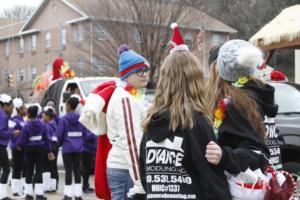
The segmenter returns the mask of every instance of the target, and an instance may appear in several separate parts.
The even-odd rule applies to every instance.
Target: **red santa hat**
[[[56,58],[53,63],[52,66],[53,75],[52,77],[52,81],[56,80],[60,78],[61,78],[60,71],[62,64],[63,66],[64,61],[63,59],[59,57],[60,58]]]
[[[286,75],[280,71],[276,70],[273,70],[270,74],[271,80],[274,81],[286,81],[287,79]]]
[[[264,63],[262,65],[258,67],[255,73],[256,77],[257,77],[266,81],[288,81],[288,79],[286,75],[283,72],[276,70],[273,68],[269,66]]]
[[[178,26],[177,23],[172,23],[170,27],[171,27],[173,31],[173,35],[171,43],[171,48],[172,48],[170,52],[171,53],[178,51],[189,51],[188,46],[184,44],[184,41],[182,37]]]

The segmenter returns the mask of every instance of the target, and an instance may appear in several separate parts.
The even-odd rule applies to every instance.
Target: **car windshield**
[[[273,85],[275,88],[275,100],[278,105],[279,105],[279,109],[278,113],[300,113],[300,90],[298,90],[294,87],[291,86],[287,84],[275,84]]]
[[[87,97],[89,94],[90,93],[99,85],[104,82],[112,80],[113,79],[94,79],[92,80],[84,80],[80,82],[81,87],[83,91],[85,97]]]

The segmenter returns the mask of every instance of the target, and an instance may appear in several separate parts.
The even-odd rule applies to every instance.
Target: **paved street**
[[[63,190],[64,192],[64,185],[65,175],[62,158],[61,154],[61,150],[60,152],[57,159],[58,159],[59,177],[59,187],[57,192],[55,193],[47,193],[46,195],[48,198],[48,200],[58,200],[62,199],[63,195],[64,195]],[[97,199],[95,195],[96,194],[84,194],[83,192],[83,199],[86,200],[95,200]],[[94,176],[90,176],[89,182],[92,187],[94,188],[93,184],[94,180]],[[10,160],[11,158],[11,149],[9,148],[7,148],[9,156]],[[11,192],[11,190],[9,186],[8,191]],[[11,197],[13,196],[9,193],[10,198]],[[73,176],[73,180],[74,182],[74,178]],[[10,175],[11,177],[11,172]]]
[[[64,194],[63,195],[64,185],[64,181],[65,175],[64,177],[64,172],[60,171],[59,175],[59,179],[60,178],[58,191],[55,193],[47,193],[46,195],[48,200],[58,200],[62,199]],[[95,194],[83,194],[83,199],[86,200],[97,200]],[[91,176],[90,179],[89,183],[92,185],[93,183],[93,176]],[[10,195],[8,196],[12,197],[11,193],[8,194]],[[8,190],[10,193],[10,188],[9,186]]]

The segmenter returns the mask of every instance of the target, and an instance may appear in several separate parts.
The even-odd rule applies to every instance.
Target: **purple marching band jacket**
[[[37,146],[42,147],[47,149],[49,153],[52,151],[51,143],[51,139],[49,135],[48,130],[46,126],[41,120],[37,119],[32,119],[27,122],[23,128],[21,134],[20,138],[17,142],[17,146],[24,147],[32,147]]]
[[[74,112],[69,112],[64,116],[59,119],[59,123],[57,127],[57,132],[56,130],[58,141],[60,146],[62,146],[62,150],[63,154],[68,153],[79,153],[84,151],[84,146],[83,148],[84,141],[88,134],[89,134],[87,129],[79,122],[79,119],[80,115]]]
[[[6,146],[8,145],[10,138],[11,140],[12,133],[9,127],[9,125],[12,126],[12,124],[9,124],[9,117],[0,107],[0,146]]]
[[[26,123],[23,117],[22,117],[18,115],[14,116],[8,123],[12,125],[8,127],[11,128],[11,131],[19,130],[22,131],[22,129],[25,125]],[[11,136],[11,140],[9,141],[11,141],[10,145],[11,149],[15,149],[17,146],[17,141],[20,140],[21,135],[19,135],[16,137]]]
[[[52,143],[58,143],[58,139],[56,133],[57,128],[57,124],[55,120],[53,120],[47,123],[46,124],[46,128],[47,126],[49,136],[51,139]]]
[[[88,130],[87,136],[84,141],[84,152],[87,152],[91,154],[96,154],[97,144],[97,136],[93,133]]]

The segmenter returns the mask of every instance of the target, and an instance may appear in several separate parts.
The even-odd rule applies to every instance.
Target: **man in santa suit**
[[[95,134],[100,134],[96,158],[95,175],[95,186],[96,194],[99,198],[116,200],[133,198],[140,199],[145,197],[145,192],[141,184],[139,172],[139,149],[142,136],[142,130],[141,123],[145,113],[144,102],[140,90],[146,87],[149,79],[149,65],[144,57],[129,49],[127,45],[123,45],[118,48],[119,58],[119,70],[120,80],[107,82],[97,87],[87,98],[79,121],[83,124]]]

